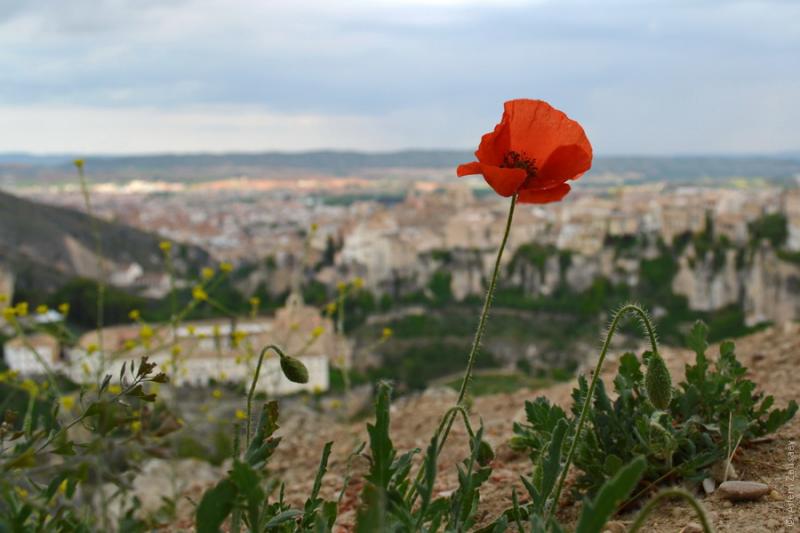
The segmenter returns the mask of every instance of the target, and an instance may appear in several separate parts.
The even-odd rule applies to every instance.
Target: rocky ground
[[[775,436],[740,448],[733,460],[739,479],[763,482],[771,488],[770,494],[754,502],[732,503],[715,494],[701,499],[717,532],[797,531],[800,515],[797,504],[797,443],[800,439],[800,416],[796,418]],[[328,441],[335,442],[329,473],[325,480],[324,490],[330,498],[339,491],[345,478],[347,461],[353,449],[367,438],[364,421],[339,424],[309,412],[284,419],[281,430],[284,439],[271,465],[277,475],[286,481],[289,499],[300,505],[310,490],[323,444]],[[541,391],[520,391],[476,398],[473,410],[475,424],[482,418],[488,440],[497,452],[492,475],[481,491],[481,518],[486,523],[510,505],[511,488],[516,485],[524,495],[518,476],[530,473],[529,458],[511,450],[507,443],[512,434],[512,422],[523,418],[523,403],[537,395],[544,395],[565,407],[569,404],[573,383],[563,383]],[[781,406],[800,396],[800,375],[796,371],[800,358],[800,325],[766,329],[736,342],[738,358],[750,371],[750,377]],[[392,436],[397,449],[425,448],[443,414],[455,399],[455,393],[447,389],[433,389],[419,395],[399,399],[392,405]],[[457,487],[455,464],[468,452],[465,431],[456,424],[440,461],[438,489],[443,495]],[[688,506],[681,503],[666,503],[651,517],[645,531],[667,532],[691,531],[692,515]],[[357,457],[352,463],[352,478],[345,492],[338,523],[340,532],[350,531],[362,483],[360,476],[366,469],[366,460]],[[694,354],[684,350],[664,348],[663,354],[676,382],[682,378],[685,362],[693,360]],[[185,487],[188,496],[196,502],[213,475],[205,474]],[[567,522],[578,513],[579,503],[564,499],[562,509],[563,519]],[[633,515],[622,515],[609,525],[610,532],[624,531]],[[602,373],[608,384],[616,373],[616,360],[610,360]],[[191,520],[187,517],[177,528],[191,528]],[[713,356],[718,352],[715,347],[708,352]],[[191,512],[189,506],[180,506],[186,512]]]

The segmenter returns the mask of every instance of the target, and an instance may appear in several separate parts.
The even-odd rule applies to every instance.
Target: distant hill
[[[25,290],[46,291],[51,290],[76,277],[92,278],[97,276],[97,261],[91,217],[81,212],[38,203],[0,192],[0,262],[15,274],[18,288]],[[163,255],[159,248],[159,237],[119,223],[98,220],[107,272],[111,274],[130,267],[134,263],[141,266],[146,280],[148,274],[164,273]],[[181,245],[176,252],[178,271],[184,271],[198,264],[208,264],[209,256],[202,248]]]
[[[457,164],[473,159],[472,152],[465,150],[409,150],[394,152],[372,153],[352,151],[314,151],[298,153],[273,152],[214,154],[178,154],[89,157],[85,160],[93,181],[121,181],[133,179],[177,181],[199,181],[245,175],[253,177],[296,177],[299,172],[336,176],[358,174],[364,171],[394,168],[454,168]],[[598,175],[613,174],[639,181],[660,180],[678,182],[693,182],[700,179],[724,179],[734,177],[760,177],[770,180],[788,180],[800,174],[800,154],[787,153],[773,156],[630,156],[597,157],[591,174]],[[0,154],[0,185],[41,184],[50,181],[75,180],[75,171],[67,156],[58,163],[58,156],[33,156],[22,154]]]

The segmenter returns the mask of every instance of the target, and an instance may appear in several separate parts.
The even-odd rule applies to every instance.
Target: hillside
[[[92,220],[88,215],[77,211],[33,202],[0,191],[0,262],[15,275],[17,288],[24,290],[50,290],[75,277],[96,278],[98,269]],[[158,248],[159,237],[116,222],[97,220],[106,264],[106,272],[111,275],[139,264],[142,270],[141,278],[164,272],[163,255]],[[182,246],[177,255],[181,258],[176,265],[180,272],[194,264],[207,263],[208,257],[205,251],[197,247]]]

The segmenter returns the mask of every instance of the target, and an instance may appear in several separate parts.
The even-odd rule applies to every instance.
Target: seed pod
[[[308,382],[309,378],[308,370],[302,362],[297,359],[287,356],[281,356],[280,363],[281,368],[285,376],[292,382],[303,384]]]
[[[647,395],[652,404],[658,409],[663,410],[668,409],[672,396],[671,377],[663,358],[657,353],[652,353],[649,359],[646,372],[645,381]]]

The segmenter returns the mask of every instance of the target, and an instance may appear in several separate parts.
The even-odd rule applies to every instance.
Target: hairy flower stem
[[[97,333],[100,362],[97,377],[98,381],[102,378],[105,367],[105,351],[103,339],[104,317],[104,302],[106,286],[106,280],[105,263],[103,254],[101,233],[97,218],[94,214],[91,200],[89,186],[84,171],[84,164],[82,160],[76,160],[74,163],[79,175],[81,190],[86,210],[90,219],[90,223],[95,243],[95,252],[97,259],[98,266],[97,295],[96,310],[97,316]]]
[[[553,498],[546,511],[544,523],[548,522],[558,505],[562,489],[578,443],[594,393],[595,388],[600,375],[601,369],[607,355],[611,341],[623,316],[630,312],[638,315],[645,329],[650,341],[653,353],[658,355],[658,347],[654,329],[646,311],[638,305],[630,303],[621,307],[615,314],[611,322],[605,339],[603,343],[600,355],[587,392],[569,450],[555,489]]]
[[[702,505],[688,492],[682,489],[674,489],[662,490],[644,506],[637,516],[628,533],[635,533],[641,529],[650,513],[654,510],[657,503],[664,499],[671,498],[679,498],[683,499],[692,507],[700,521],[704,533],[712,533],[712,529]]]
[[[498,250],[492,275],[469,355],[464,376],[456,403],[456,407],[461,407],[463,412],[463,401],[466,395],[471,379],[474,365],[479,349],[496,288],[502,258],[509,236],[517,199],[517,194],[513,194],[511,200],[503,237]],[[441,452],[455,420],[458,409],[450,409],[445,415],[435,435],[437,439],[441,436],[437,450],[437,457]],[[417,475],[417,481],[421,480],[422,467]],[[416,497],[416,493],[412,492],[412,502]],[[464,414],[465,422],[469,418]],[[415,490],[416,483],[411,491]]]
[[[268,345],[261,350],[253,378],[247,398],[246,411],[247,418],[246,423],[246,429],[245,450],[250,446],[251,431],[252,407],[252,401],[262,365],[264,357],[269,350],[273,350],[281,357],[285,357],[285,355],[281,349],[274,345]]]

